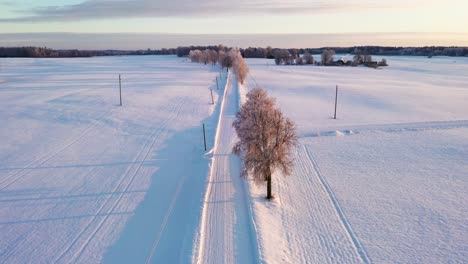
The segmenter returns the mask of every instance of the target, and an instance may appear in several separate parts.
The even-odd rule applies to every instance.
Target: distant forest
[[[104,56],[141,55],[176,55],[180,57],[188,56],[191,50],[204,50],[208,49],[217,51],[222,50],[227,50],[229,49],[221,44],[216,46],[192,46],[154,50],[150,49],[144,50],[133,50],[129,51],[121,50],[56,50],[45,47],[0,47],[0,57],[25,57],[48,58],[83,57]],[[321,54],[326,50],[332,50],[337,54],[351,54],[355,55],[357,51],[365,54],[369,54],[381,56],[426,56],[430,57],[435,56],[464,56],[468,57],[468,47],[394,47],[372,46],[356,46],[352,47],[332,47],[314,48],[286,49],[291,54],[303,54],[307,53],[314,54]],[[264,48],[260,47],[251,47],[239,50],[244,58],[265,58],[274,59],[276,51],[285,50],[271,47]]]
[[[47,58],[58,58],[81,57],[108,56],[138,55],[172,55],[176,54],[176,49],[146,50],[129,51],[121,50],[80,50],[76,49],[68,50],[56,50],[45,47],[0,47],[0,57],[24,57]]]

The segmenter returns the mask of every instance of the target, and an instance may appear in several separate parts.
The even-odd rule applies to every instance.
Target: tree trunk
[[[270,200],[274,197],[272,195],[272,191],[271,180],[272,182],[271,172],[270,174],[267,178],[267,199]]]

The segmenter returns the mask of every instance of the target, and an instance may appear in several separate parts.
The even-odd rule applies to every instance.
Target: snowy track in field
[[[161,126],[154,129],[147,141],[135,157],[131,164],[123,174],[120,180],[105,203],[101,206],[82,231],[78,235],[60,255],[53,263],[58,263],[70,252],[74,252],[66,262],[79,260],[84,250],[88,247],[91,240],[94,239],[101,228],[113,213],[121,201],[123,196],[127,193],[130,188],[151,151],[154,150],[154,146],[157,141],[167,129],[167,124],[169,123],[178,117],[180,110],[184,103],[183,101],[177,104],[177,106],[172,109],[170,117],[162,122]],[[117,196],[115,202],[109,197]],[[121,193],[116,193],[119,188],[123,190]],[[110,207],[106,212],[104,209]],[[78,249],[73,250],[74,246]],[[98,218],[103,215],[102,219]]]
[[[261,259],[268,263],[464,263],[468,256],[467,243],[468,152],[468,92],[467,59],[461,58],[455,64],[452,58],[439,57],[435,60],[419,57],[388,57],[389,67],[376,71],[365,68],[268,66],[268,61],[263,59],[248,59],[250,71],[255,77],[251,86],[258,83],[277,99],[278,106],[297,124],[299,139],[295,167],[291,176],[284,178],[278,172],[273,179],[273,194],[277,197],[273,203],[267,203],[263,200],[265,188],[251,187],[254,198],[254,214],[258,231]],[[333,119],[336,85],[339,84],[337,120]]]
[[[212,163],[211,172],[206,194],[200,231],[199,245],[195,245],[195,262],[200,263],[258,263],[258,250],[256,236],[252,226],[252,218],[250,210],[250,199],[245,189],[245,184],[240,176],[240,158],[232,154],[232,147],[237,137],[232,126],[239,105],[238,86],[234,78],[227,84],[221,109],[221,113],[217,131]]]
[[[0,87],[0,101],[4,107],[0,113],[2,124],[0,133],[0,263],[86,263],[170,263],[189,262],[192,257],[192,245],[199,223],[209,161],[203,154],[201,124],[206,123],[208,144],[212,145],[218,117],[219,92],[213,91],[215,105],[210,104],[209,90],[216,86],[216,77],[224,85],[225,74],[221,74],[215,67],[183,62],[175,56],[148,56],[144,57],[106,57],[66,59],[5,59],[5,66],[0,73],[0,79],[5,80]],[[123,106],[118,105],[118,73],[122,73]]]
[[[329,197],[331,202],[335,208],[338,216],[341,220],[342,224],[346,231],[349,237],[353,243],[363,262],[366,263],[370,263],[367,253],[359,241],[352,229],[338,201],[335,196],[333,191],[322,174],[312,154],[308,148],[304,146],[304,149],[310,162],[311,162],[313,167],[315,171],[315,175],[317,176],[321,183],[323,187],[326,191]]]
[[[263,261],[271,263],[370,263],[364,248],[359,243],[328,185],[323,181],[323,177],[315,162],[309,154],[305,146],[300,146],[295,154],[296,165],[292,176],[282,180],[281,175],[275,175],[273,182],[273,187],[275,199],[272,203],[264,200],[264,189],[251,185],[255,198],[254,207],[256,223],[259,230],[259,238]]]
[[[30,163],[23,168],[15,171],[9,175],[7,175],[4,179],[0,180],[0,186],[1,184],[0,191],[6,188],[20,179],[25,176],[33,170],[38,168],[42,165],[56,156],[69,148],[73,145],[78,142],[84,137],[91,131],[93,127],[97,125],[104,115],[93,122],[87,127],[81,131],[78,135],[69,139],[65,141],[61,144],[57,146],[54,150],[46,153],[39,158]]]
[[[343,128],[337,126],[334,130],[326,131],[327,130],[310,133],[306,133],[303,137],[336,136],[340,136],[357,134],[362,133],[375,133],[381,132],[390,133],[413,132],[428,131],[441,130],[463,128],[468,128],[468,120],[456,120],[454,121],[442,121],[424,122],[402,123],[391,124],[371,125],[361,125]]]

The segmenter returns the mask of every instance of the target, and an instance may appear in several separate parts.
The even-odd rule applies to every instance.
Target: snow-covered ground
[[[104,261],[110,263],[165,263],[190,262],[192,255],[192,247],[198,229],[209,170],[210,159],[205,154],[203,146],[202,123],[207,125],[208,148],[212,148],[219,115],[219,97],[222,93],[215,88],[219,70],[210,66],[189,63],[173,56],[140,56],[67,59],[1,59],[0,78],[0,121],[0,263],[96,263]],[[123,107],[119,106],[118,73],[122,75]],[[215,105],[211,105],[210,88],[214,90]]]
[[[232,123],[235,119],[235,115],[239,108],[239,87],[234,74],[232,74],[226,87],[221,106],[221,113],[214,148],[212,153],[213,157],[210,176],[207,189],[200,230],[200,237],[195,246],[193,263],[258,263],[258,248],[256,234],[252,219],[250,195],[247,191],[246,184],[240,176],[240,158],[232,153],[232,147],[237,139]]]
[[[189,63],[172,55],[67,59],[2,59],[0,66],[0,206],[0,262],[5,263],[188,263],[248,263],[252,262],[283,263],[462,263],[468,259],[468,104],[468,58],[450,58],[387,57],[390,67],[379,70],[357,67],[274,66],[272,60],[248,59],[251,74],[245,86],[237,86],[234,78],[226,85],[227,74],[214,67]],[[300,138],[293,175],[287,178],[276,175],[273,180],[275,198],[273,202],[264,201],[265,188],[245,184],[239,177],[239,159],[230,153],[232,143],[236,140],[231,124],[241,96],[250,88],[257,85],[266,88],[277,100],[279,107],[297,123]],[[335,85],[339,85],[338,120],[333,119]],[[122,74],[123,106],[118,106],[118,73]],[[207,125],[208,152],[203,148],[202,123]],[[215,105],[211,105],[209,89],[213,89]],[[215,89],[217,77],[222,79],[219,90]]]
[[[297,123],[300,138],[293,175],[286,178],[276,174],[273,181],[276,198],[272,204],[264,201],[265,189],[251,185],[255,223],[258,231],[261,260],[270,263],[464,263],[468,257],[468,122],[468,58],[387,57],[390,67],[379,70],[367,68],[299,66],[274,66],[270,60],[248,59],[251,73],[245,90],[258,85],[267,89],[287,115]],[[339,84],[338,119],[333,120],[335,89]]]

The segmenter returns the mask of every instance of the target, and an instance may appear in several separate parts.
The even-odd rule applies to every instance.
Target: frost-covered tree
[[[369,53],[361,51],[362,50],[356,49],[355,50],[355,54],[353,58],[353,63],[354,65],[367,64],[372,62],[372,57]]]
[[[237,49],[231,49],[226,53],[222,62],[221,63],[221,67],[224,68],[231,68],[233,65],[235,59],[239,50]]]
[[[298,56],[296,59],[296,64],[299,65],[304,65],[305,63],[302,57]]]
[[[220,66],[220,67],[224,69],[225,67],[225,60],[226,56],[227,56],[225,51],[224,50],[220,50],[218,54],[218,62]]]
[[[388,66],[387,60],[384,58],[382,58],[380,62],[379,61],[378,66]]]
[[[242,163],[242,177],[247,178],[251,174],[255,183],[259,185],[267,184],[267,199],[272,199],[272,173],[278,170],[285,176],[291,174],[293,166],[293,149],[297,144],[297,139],[295,125],[292,121],[284,116],[280,109],[275,106],[275,100],[269,96],[265,90],[260,88],[255,88],[247,94],[247,100],[236,115],[236,119],[233,125],[240,140],[233,146],[233,152],[237,155],[243,154]]]
[[[203,62],[203,56],[204,56],[202,51],[198,50],[193,50],[189,52],[189,57],[192,62],[194,62],[198,63]]]
[[[329,65],[333,63],[333,56],[335,55],[335,51],[331,50],[324,50],[322,53],[321,57],[322,65]]]
[[[275,50],[274,55],[276,65],[279,65],[284,64],[288,65],[292,64],[293,57],[292,59],[290,52],[286,49],[277,49],[279,50]]]
[[[202,58],[202,62],[206,65],[207,64],[211,61],[211,50],[207,49],[206,48],[203,52]]]
[[[204,63],[206,64],[211,63],[216,66],[217,62],[223,68],[232,68],[235,74],[238,81],[243,84],[248,75],[248,69],[247,64],[244,59],[239,49],[235,48],[230,50],[226,53],[223,49],[219,49],[219,54],[216,50],[207,49],[203,51],[197,50],[193,50],[189,52],[189,57],[192,62]]]
[[[359,49],[355,49],[354,54],[355,54],[353,58],[353,63],[354,65],[358,65],[363,63],[363,57],[362,53]]]
[[[274,53],[274,58],[276,66],[277,65],[281,65],[282,63],[281,51],[280,50],[276,50]]]
[[[314,64],[314,59],[312,55],[313,54],[311,54],[308,52],[307,51],[304,55],[304,58],[303,58],[305,62],[305,64]]]
[[[218,52],[217,52],[214,50],[210,50],[210,63],[211,61],[212,65],[216,65],[218,60]]]
[[[363,55],[363,62],[364,64],[369,63],[373,62],[372,61],[372,56],[368,54],[364,54],[366,55]]]
[[[236,77],[239,83],[244,84],[245,79],[247,78],[248,72],[249,71],[246,63],[240,52],[237,49],[237,52],[233,60],[233,66]]]

